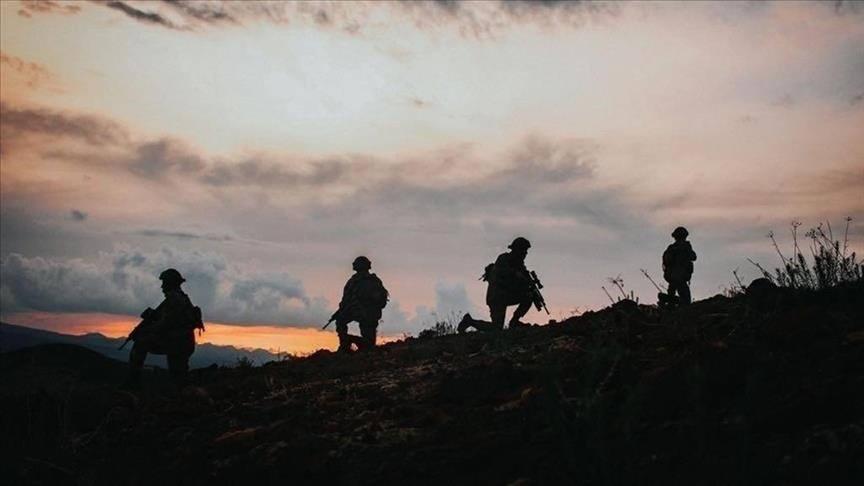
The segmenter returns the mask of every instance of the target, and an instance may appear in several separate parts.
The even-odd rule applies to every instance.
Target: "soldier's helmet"
[[[367,257],[363,256],[358,256],[353,262],[352,267],[356,270],[369,270],[371,267],[371,261]]]
[[[172,283],[181,284],[186,281],[182,276],[177,270],[173,268],[169,268],[164,271],[160,274],[159,279],[167,283]]]
[[[531,246],[530,242],[526,238],[522,237],[518,237],[513,240],[513,242],[507,247],[513,250],[528,250]]]
[[[685,228],[680,226],[676,228],[675,229],[671,235],[674,238],[686,238],[689,234],[688,230]]]

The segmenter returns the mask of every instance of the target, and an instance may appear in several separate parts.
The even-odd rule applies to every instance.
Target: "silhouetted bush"
[[[437,321],[435,324],[428,328],[421,330],[418,336],[420,338],[435,337],[453,334],[456,332],[456,328],[452,323],[445,321]]]
[[[771,273],[755,262],[748,260],[759,269],[763,276],[778,286],[791,288],[815,290],[831,288],[843,284],[854,284],[864,282],[864,263],[857,256],[855,252],[848,252],[848,234],[851,218],[847,218],[843,241],[835,239],[829,222],[821,223],[803,234],[809,241],[809,259],[799,245],[798,229],[802,224],[794,220],[791,224],[791,231],[793,239],[793,252],[791,258],[784,255],[776,241],[773,231],[768,235],[783,264]]]

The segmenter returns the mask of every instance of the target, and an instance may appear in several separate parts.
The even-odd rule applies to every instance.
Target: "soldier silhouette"
[[[141,315],[142,321],[132,332],[127,340],[134,340],[129,360],[130,367],[127,385],[134,387],[140,386],[141,372],[148,353],[166,355],[169,371],[173,380],[178,384],[184,383],[187,375],[189,358],[193,354],[195,346],[194,328],[204,329],[200,308],[194,306],[188,296],[180,287],[185,280],[176,269],[170,268],[161,273],[159,278],[162,282],[161,288],[165,297],[156,309],[147,308]]]
[[[530,292],[532,281],[531,277],[525,265],[525,260],[528,250],[531,246],[530,242],[524,237],[516,237],[508,247],[510,251],[499,255],[494,263],[487,266],[482,279],[488,282],[486,297],[486,303],[490,310],[491,322],[473,319],[468,312],[464,315],[457,328],[461,334],[473,327],[479,331],[503,330],[507,307],[511,305],[517,305],[508,325],[511,328],[529,326],[521,322],[521,318],[530,310],[533,302]]]
[[[689,234],[685,227],[676,227],[671,236],[676,240],[666,248],[662,256],[663,274],[665,279],[668,283],[668,295],[666,304],[689,304],[691,300],[691,294],[689,285],[694,269],[693,262],[698,258],[687,238]]]
[[[355,272],[345,285],[338,310],[331,317],[330,321],[336,321],[336,328],[339,339],[339,352],[350,352],[352,344],[356,344],[359,350],[369,350],[375,348],[377,333],[377,328],[382,315],[382,311],[388,302],[389,293],[378,276],[370,272],[371,262],[366,256],[358,256],[353,262],[352,267]],[[360,336],[348,334],[348,324],[353,321],[357,321],[360,331]]]

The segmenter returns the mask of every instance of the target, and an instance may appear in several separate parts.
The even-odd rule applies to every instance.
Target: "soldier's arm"
[[[341,309],[348,305],[350,299],[353,292],[352,286],[353,282],[350,278],[343,288],[343,294],[339,304],[339,308]]]

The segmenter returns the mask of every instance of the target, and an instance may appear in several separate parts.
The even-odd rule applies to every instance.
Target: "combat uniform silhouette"
[[[682,227],[678,227],[671,233],[676,242],[669,245],[663,254],[662,259],[664,279],[668,282],[668,296],[671,303],[690,304],[691,296],[689,285],[694,268],[693,262],[698,258],[692,248],[691,243],[687,241],[688,231]]]
[[[352,267],[355,272],[345,285],[338,310],[331,316],[331,321],[335,320],[339,343],[338,352],[350,352],[352,344],[356,344],[359,350],[369,350],[375,348],[377,333],[377,328],[382,315],[382,311],[388,302],[389,293],[378,276],[370,272],[371,262],[366,256],[359,256],[354,260]],[[359,337],[348,333],[348,324],[355,320],[359,325],[360,333]]]
[[[141,371],[148,353],[166,355],[169,371],[174,381],[181,384],[185,381],[188,370],[188,361],[194,351],[195,343],[194,329],[203,329],[200,308],[194,306],[185,292],[181,288],[181,284],[186,281],[176,269],[170,268],[160,274],[159,278],[162,282],[162,288],[165,298],[155,310],[149,308],[142,313],[142,321],[132,332],[127,340],[133,340],[134,344],[130,353],[130,372],[128,385],[136,386],[140,384]]]
[[[531,246],[529,241],[523,237],[516,237],[508,247],[511,251],[498,256],[495,262],[487,266],[482,279],[488,282],[486,297],[486,303],[490,310],[491,322],[474,319],[467,313],[460,322],[457,329],[461,334],[473,327],[480,331],[503,330],[507,306],[517,305],[508,325],[511,328],[528,325],[521,322],[521,318],[529,311],[533,303],[531,294],[532,278],[525,265],[525,260],[528,250]]]

